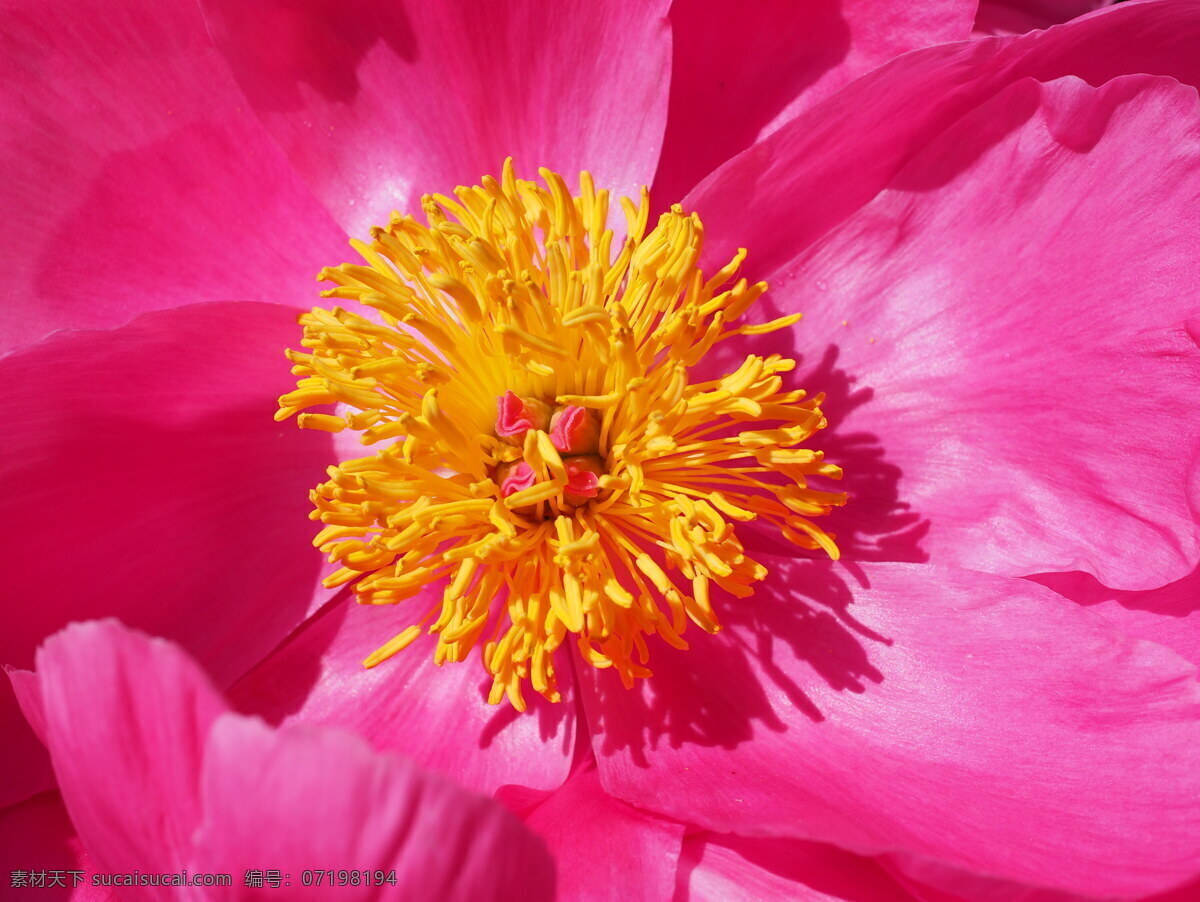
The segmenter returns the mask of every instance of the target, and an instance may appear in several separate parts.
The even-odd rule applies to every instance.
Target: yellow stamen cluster
[[[614,254],[607,191],[597,191],[586,171],[574,197],[559,174],[541,169],[543,184],[517,179],[508,160],[499,179],[422,199],[427,225],[395,213],[386,228],[373,228],[371,243],[351,242],[365,262],[322,270],[318,278],[336,285],[322,296],[355,301],[375,311],[315,310],[302,316],[304,352],[288,351],[299,386],[280,400],[280,420],[312,406],[338,405],[334,413],[300,413],[299,426],[329,431],[354,430],[378,452],[328,468],[329,479],[313,490],[314,518],[325,524],[314,542],[341,567],[325,581],[331,587],[352,582],[362,604],[415,603],[414,623],[365,659],[372,667],[409,645],[425,629],[437,635],[436,662],[462,661],[480,641],[494,705],[505,697],[524,711],[523,683],[556,702],[555,653],[569,635],[588,664],[616,669],[625,685],[649,674],[647,637],[656,634],[679,649],[688,619],[709,632],[719,629],[711,586],[745,597],[768,570],[745,554],[734,524],[758,519],[770,523],[795,545],[838,555],[833,539],[810,520],[845,502],[845,495],[809,488],[810,476],[841,476],[819,451],[798,447],[826,424],[817,398],[782,386],[795,361],[779,356],[747,356],[735,371],[715,380],[690,382],[689,371],[719,341],[789,327],[799,314],[760,325],[733,325],[767,288],[736,277],[746,251],[707,280],[697,267],[704,233],[698,217],[673,206],[648,233],[648,191],[636,202],[621,198],[627,237]],[[590,409],[600,425],[598,456],[605,464],[597,496],[575,504],[564,497],[567,469],[545,430],[529,429],[519,447],[496,436],[497,399],[511,389],[517,396]],[[536,484],[503,497],[497,472],[518,459],[534,468]],[[439,598],[421,591],[435,581],[445,581]]]

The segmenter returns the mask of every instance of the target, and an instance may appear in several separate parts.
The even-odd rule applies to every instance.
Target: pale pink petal
[[[1200,55],[1195,52],[1195,35],[1200,27],[1200,4],[1183,0],[1155,0],[1149,3],[1121,4],[1042,34],[952,44],[911,52],[866,75],[725,164],[688,195],[683,206],[700,212],[706,227],[706,258],[722,266],[740,246],[751,249],[750,265],[759,276],[785,268],[800,250],[876,195],[913,156],[958,119],[1021,78],[1032,77],[1046,81],[1074,74],[1096,86],[1125,73],[1167,74],[1187,84],[1200,85]]]
[[[345,601],[327,607],[231,689],[232,702],[243,712],[258,714],[272,722],[322,724],[350,729],[366,738],[377,750],[398,752],[477,791],[490,795],[507,783],[541,789],[554,789],[568,777],[575,732],[575,716],[570,684],[562,686],[565,702],[550,705],[531,693],[528,712],[520,715],[510,707],[486,704],[491,682],[477,655],[460,664],[434,665],[432,640],[423,638],[382,664],[368,670],[361,663],[371,653],[413,622],[415,608],[425,609],[442,592],[439,586],[436,593],[405,601],[400,607],[364,606]]]
[[[607,671],[585,675],[581,687],[603,783],[609,792],[653,811],[720,832],[756,833],[822,840],[866,855],[899,848],[1016,881],[1095,895],[1133,896],[1164,890],[1192,876],[1200,848],[1200,702],[1195,667],[1160,645],[1129,639],[1097,616],[1032,583],[930,565],[865,564],[852,568],[757,555],[773,570],[770,585],[802,594],[773,601],[767,591],[720,611],[727,629],[716,637],[689,633],[690,652],[655,648],[654,676],[628,692]]]
[[[982,34],[1018,34],[1036,29],[1042,29],[1064,22],[1100,8],[1111,5],[1115,0],[980,0],[975,23],[975,32]]]
[[[63,333],[0,360],[0,415],[6,425],[6,452],[0,464],[0,490],[12,511],[0,527],[11,561],[4,579],[9,608],[0,640],[0,663],[28,668],[38,642],[71,621],[113,615],[130,625],[181,641],[220,684],[231,682],[264,656],[327,594],[317,586],[320,558],[311,547],[308,492],[330,459],[328,436],[272,421],[277,394],[286,389],[287,363],[281,351],[299,338],[294,309],[261,304],[214,303],[149,314],[113,331]],[[4,768],[5,798],[22,798],[47,786],[37,756]],[[5,732],[9,742],[28,748],[32,740]]]
[[[797,3],[790,0],[763,0],[749,5],[731,0],[676,0],[669,11],[673,37],[670,103],[663,151],[654,185],[660,207],[676,202],[707,173],[863,74],[908,50],[968,38],[976,5],[968,0],[940,0],[912,6],[873,0],[846,0],[840,3]]]
[[[847,471],[851,504],[828,519],[828,528],[845,537],[848,556],[930,558],[1008,575],[1084,569],[1117,589],[1151,588],[1182,578],[1200,562],[1200,540],[1188,491],[1200,443],[1200,350],[1183,322],[1200,307],[1200,204],[1200,106],[1194,89],[1151,76],[1130,76],[1095,90],[1075,78],[1044,84],[1026,79],[983,106],[929,145],[880,195],[815,247],[770,275],[775,306],[806,314],[793,333],[794,348],[807,359],[797,384],[831,393],[825,409],[836,429],[816,441]],[[857,538],[886,529],[888,495],[895,495],[917,517],[910,549],[880,548]]]
[[[73,625],[50,638],[38,652],[37,663],[46,741],[67,808],[86,848],[107,871],[128,872],[153,866],[167,872],[184,867],[191,837],[201,820],[199,775],[206,735],[225,705],[205,675],[176,645],[129,631],[112,620]],[[162,888],[136,888],[129,898],[165,898]]]
[[[601,788],[594,766],[589,764],[580,769],[525,818],[526,825],[543,838],[554,857],[558,872],[558,899],[562,902],[617,899],[654,900],[671,899],[675,886],[685,825],[651,815],[612,797]]]
[[[376,755],[358,736],[295,726],[273,731],[256,719],[227,715],[217,720],[209,737],[202,787],[205,822],[196,834],[191,869],[242,875],[249,869],[281,870],[292,890],[236,888],[222,899],[262,899],[273,892],[291,898],[346,900],[395,900],[419,898],[454,900],[550,900],[554,894],[554,865],[544,845],[499,805],[428,773],[400,757]],[[373,885],[336,885],[337,874],[325,878],[322,888],[303,888],[303,872],[320,869],[369,871]],[[395,872],[396,886],[377,883],[375,872]]]
[[[476,183],[483,174],[497,175],[505,156],[514,156],[521,174],[535,174],[537,166],[551,166],[573,182],[580,169],[590,169],[598,183],[627,193],[648,182],[656,167],[666,115],[671,50],[665,0],[606,0],[560,9],[527,0],[497,0],[483,4],[462,0],[408,6],[326,0],[248,4],[231,0],[205,0],[212,33],[254,108],[279,140],[295,166],[346,229],[356,235],[385,220],[393,208],[418,214],[420,195]]]
[[[174,644],[125,629],[114,621],[74,624],[47,641],[38,654],[38,679],[46,738],[72,821],[85,847],[103,872],[125,874],[139,871],[242,874],[251,869],[280,869],[292,885],[302,886],[304,869],[395,871],[397,885],[327,886],[317,891],[296,890],[294,897],[411,899],[416,888],[442,899],[552,898],[553,866],[545,847],[500,806],[422,771],[405,759],[374,755],[364,741],[351,735],[299,726],[276,732],[259,721],[231,713],[195,662]],[[189,899],[259,898],[262,893],[236,883],[232,890],[195,891]],[[178,891],[141,885],[120,890],[131,899],[174,899]]]
[[[1153,641],[1172,649],[1200,667],[1200,568],[1183,579],[1157,589],[1144,591],[1119,591],[1103,586],[1088,574],[1078,572],[1036,575],[1033,579],[1077,603],[1083,605],[1118,627],[1131,637]]]
[[[20,804],[0,810],[0,889],[10,891],[4,898],[19,898],[18,889],[41,902],[116,902],[116,896],[110,888],[93,886],[91,876],[95,872],[91,858],[79,841],[58,792],[45,792],[37,795]],[[37,884],[29,882],[28,872],[42,872]],[[14,872],[25,872],[26,876],[19,886]]]
[[[195,3],[158,3],[151,0],[38,0],[5,10],[0,43],[0,78],[7,87],[1,99],[0,202],[7,212],[0,227],[0,254],[8,293],[0,336],[0,351],[26,344],[57,328],[112,327],[143,311],[212,300],[244,299],[305,304],[315,295],[315,272],[345,259],[344,236],[298,177],[249,108],[210,41]]]
[[[766,899],[787,899],[799,902],[908,902],[914,898],[899,887],[876,862],[825,844],[790,839],[698,833],[684,839],[677,898],[681,902],[755,902]]]

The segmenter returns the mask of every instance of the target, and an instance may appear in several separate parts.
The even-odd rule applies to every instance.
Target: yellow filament
[[[299,426],[331,432],[353,429],[375,453],[340,463],[312,493],[313,517],[324,525],[314,542],[339,566],[326,585],[352,584],[362,604],[411,604],[414,624],[370,654],[364,663],[373,667],[409,645],[425,630],[437,637],[436,662],[461,662],[477,647],[493,680],[489,700],[525,709],[524,687],[558,701],[556,658],[568,635],[584,662],[616,672],[627,686],[649,674],[645,637],[655,635],[679,649],[688,620],[709,632],[719,630],[717,589],[745,598],[768,569],[747,556],[736,534],[737,524],[762,519],[799,547],[839,555],[833,539],[811,520],[846,502],[845,495],[809,487],[811,477],[839,478],[841,471],[804,443],[826,425],[818,397],[782,387],[795,362],[779,355],[745,357],[736,370],[711,381],[692,381],[691,370],[717,342],[738,335],[758,335],[793,325],[799,313],[761,324],[733,325],[767,288],[737,277],[746,251],[706,281],[698,267],[704,232],[699,218],[673,206],[649,233],[649,196],[621,200],[627,237],[618,241],[608,226],[609,196],[584,172],[574,197],[560,175],[541,169],[542,184],[519,179],[507,160],[500,178],[422,200],[426,223],[397,214],[367,242],[351,242],[365,262],[321,270],[325,297],[356,301],[373,312],[316,309],[302,316],[304,351],[288,350],[298,387],[280,399],[280,420],[311,407],[339,404],[338,412],[300,413]],[[592,499],[568,498],[568,468],[546,432],[534,429],[515,445],[497,439],[496,398],[508,392],[592,410],[599,426],[600,492]],[[534,470],[535,485],[503,497],[497,468],[523,459]],[[440,594],[422,592],[441,582]]]

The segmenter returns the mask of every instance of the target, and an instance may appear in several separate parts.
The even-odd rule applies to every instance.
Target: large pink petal
[[[665,0],[614,0],[572,5],[569,12],[527,0],[499,0],[481,4],[465,0],[380,7],[364,0],[277,0],[257,5],[225,0],[205,0],[213,35],[254,108],[276,135],[292,161],[344,227],[354,235],[385,219],[393,208],[417,214],[423,193],[444,192],[498,171],[505,157],[511,154],[524,174],[549,165],[573,181],[580,169],[592,170],[599,184],[627,193],[648,182],[657,164],[666,114],[670,46]]]
[[[801,249],[876,195],[905,164],[951,124],[1013,83],[1028,76],[1047,81],[1073,74],[1096,86],[1125,73],[1167,74],[1187,84],[1200,85],[1200,55],[1195,52],[1195,35],[1200,27],[1200,5],[1188,0],[1157,0],[1148,3],[1122,4],[1043,33],[946,45],[908,53],[858,80],[728,162],[688,195],[684,205],[701,213],[706,227],[706,257],[723,265],[739,246],[750,248],[750,267],[764,275],[784,268]]]
[[[594,766],[589,764],[573,773],[570,779],[526,817],[526,824],[545,840],[557,864],[560,901],[627,899],[661,900],[673,897],[685,825],[650,815],[610,796],[601,787]]]
[[[106,871],[124,873],[156,867],[164,872],[186,866],[186,852],[201,821],[199,777],[206,735],[225,704],[197,665],[172,644],[131,632],[111,620],[72,625],[48,640],[38,653],[37,664],[45,738],[69,814],[86,848]],[[168,898],[162,888],[131,888],[129,898]]]
[[[609,792],[646,808],[721,832],[757,833],[823,840],[865,853],[902,848],[995,876],[1088,894],[1130,896],[1162,890],[1192,876],[1200,846],[1200,701],[1195,668],[1162,646],[1130,639],[1098,617],[1029,582],[928,565],[865,564],[849,572],[837,566],[766,557],[775,587],[797,587],[803,596],[772,599],[765,592],[721,612],[728,625],[720,636],[695,635],[687,653],[655,648],[655,676],[628,693],[606,672],[580,680],[602,779]]]
[[[790,0],[766,0],[749,5],[731,0],[676,0],[670,11],[673,39],[670,101],[666,135],[654,187],[659,206],[676,202],[707,173],[864,73],[907,51],[968,37],[976,5],[968,0],[936,0],[918,5],[902,5],[875,0],[797,3]]]
[[[231,699],[241,711],[261,715],[272,722],[324,724],[349,729],[367,738],[377,750],[398,752],[475,790],[491,795],[504,784],[517,784],[536,789],[553,789],[567,778],[574,744],[575,716],[568,670],[563,692],[566,701],[553,705],[531,697],[529,712],[520,715],[508,706],[489,706],[486,701],[490,681],[476,656],[461,664],[434,665],[431,639],[422,639],[381,665],[367,671],[361,663],[372,651],[413,623],[409,608],[361,606],[345,600],[327,607],[231,689]]]
[[[26,344],[57,328],[115,327],[139,312],[211,300],[241,298],[306,305],[315,293],[315,272],[345,258],[344,238],[252,113],[209,40],[195,3],[158,3],[151,0],[38,0],[6,6],[0,44],[0,77],[7,88],[0,99],[0,169],[0,202],[7,213],[0,228],[0,253],[7,290],[0,351]]]
[[[202,781],[205,823],[197,832],[191,860],[194,870],[242,875],[248,870],[277,869],[290,890],[237,888],[220,899],[260,899],[273,892],[292,898],[343,900],[397,900],[417,898],[456,900],[550,900],[554,895],[554,865],[543,844],[497,803],[464,790],[397,757],[375,755],[363,740],[350,734],[293,726],[273,731],[257,720],[228,714],[217,721],[209,738]],[[325,869],[369,872],[369,881],[339,886],[337,874],[326,875],[321,889],[304,888],[304,872]],[[396,886],[378,883],[375,872],[395,872]]]
[[[134,627],[181,641],[220,684],[237,678],[271,650],[324,594],[317,584],[320,557],[312,549],[307,490],[320,479],[330,456],[328,437],[272,421],[276,395],[286,387],[288,365],[281,352],[298,338],[294,309],[261,304],[213,303],[148,314],[114,331],[64,333],[0,360],[0,377],[7,387],[0,400],[7,444],[0,465],[0,488],[11,512],[0,528],[11,562],[5,577],[5,596],[11,601],[0,643],[0,663],[29,668],[38,642],[71,621],[113,615]],[[18,799],[47,786],[34,758],[5,758],[5,798]]]
[[[1122,590],[1154,587],[1184,577],[1200,562],[1200,541],[1189,493],[1200,442],[1200,349],[1184,321],[1200,307],[1200,204],[1200,109],[1195,90],[1166,79],[1132,75],[1095,90],[1075,78],[1044,84],[1026,79],[965,118],[920,154],[883,193],[815,247],[773,275],[775,304],[807,314],[793,334],[797,349],[813,360],[798,381],[813,389],[835,389],[826,408],[837,429],[829,441],[833,459],[852,436],[867,437],[883,452],[881,462],[846,447],[852,504],[830,519],[830,528],[851,537],[877,528],[880,465],[897,469],[899,498],[928,522],[915,551],[945,561],[1008,575],[1084,569]],[[846,379],[860,394],[835,391]]]
[[[898,886],[876,862],[828,845],[801,840],[699,833],[687,837],[684,842],[677,897],[680,902],[752,902],[765,899],[787,899],[802,902],[905,902],[914,898]]]

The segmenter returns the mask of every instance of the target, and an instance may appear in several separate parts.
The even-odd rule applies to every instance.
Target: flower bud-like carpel
[[[549,431],[552,443],[560,453],[571,455],[595,454],[598,448],[600,429],[599,421],[594,413],[578,405],[568,405],[554,412],[550,420]]]
[[[496,434],[504,440],[519,447],[523,444],[525,435],[530,430],[540,430],[545,431],[550,428],[551,416],[551,406],[537,398],[521,398],[510,390],[498,398],[497,408]]]

